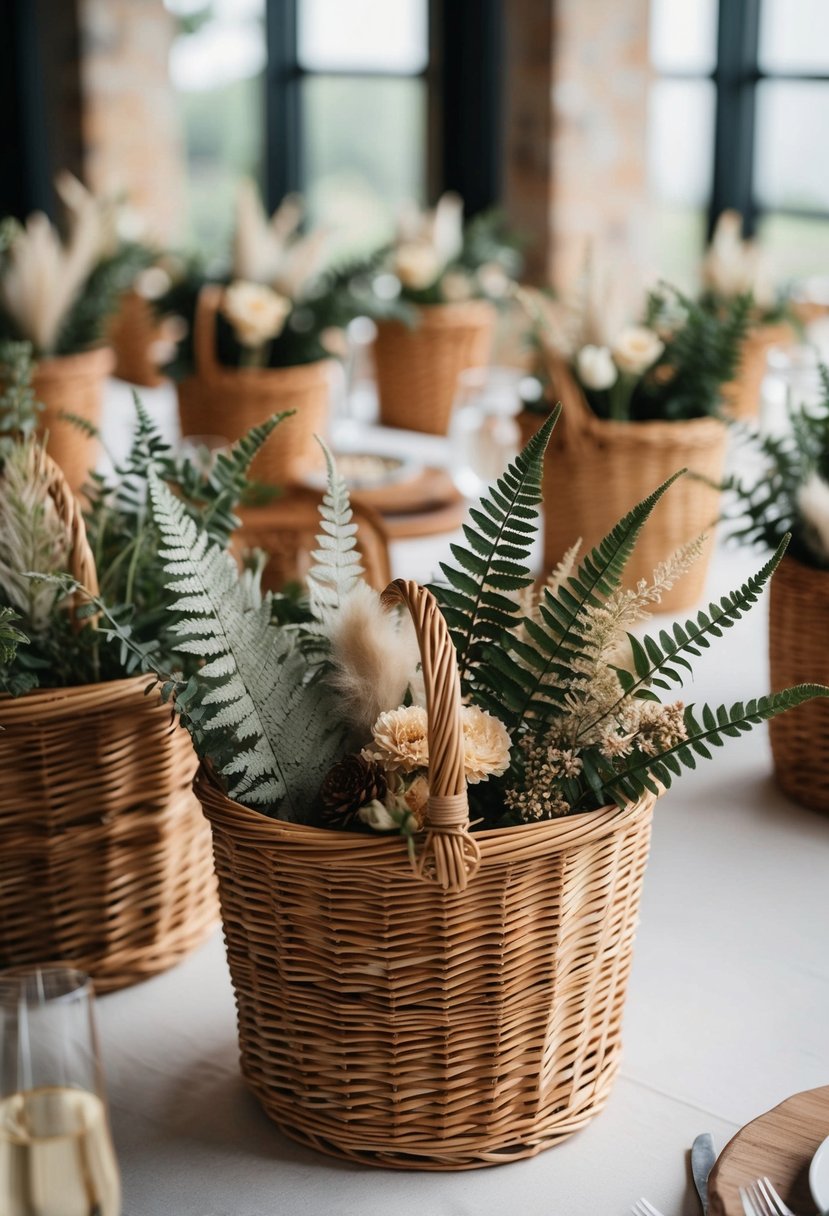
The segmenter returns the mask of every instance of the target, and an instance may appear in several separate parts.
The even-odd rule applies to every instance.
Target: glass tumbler
[[[94,1020],[92,987],[86,975],[64,967],[47,967],[0,975],[0,1211],[5,1216],[121,1216],[120,1178],[111,1138]]]

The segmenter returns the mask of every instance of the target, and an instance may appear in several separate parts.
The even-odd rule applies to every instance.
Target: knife
[[[691,1165],[692,1175],[704,1216],[708,1215],[708,1178],[716,1159],[712,1136],[708,1133],[704,1133],[697,1136],[693,1143],[691,1151]]]

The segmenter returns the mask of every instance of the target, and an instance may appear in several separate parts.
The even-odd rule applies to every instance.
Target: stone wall
[[[82,124],[85,153],[84,174],[91,188],[102,193],[124,192],[136,213],[146,222],[148,236],[160,242],[174,241],[179,234],[185,187],[185,166],[179,115],[168,72],[168,55],[174,31],[173,19],[160,0],[77,0],[81,56]]]

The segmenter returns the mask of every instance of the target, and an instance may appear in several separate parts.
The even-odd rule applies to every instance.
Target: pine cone
[[[387,784],[384,771],[379,764],[358,754],[349,754],[334,765],[325,778],[321,787],[322,821],[326,826],[343,829],[350,827],[354,823],[358,809],[373,799],[383,801],[387,792]]]

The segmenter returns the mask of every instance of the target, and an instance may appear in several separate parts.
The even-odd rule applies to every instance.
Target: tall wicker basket
[[[179,416],[182,435],[202,435],[221,436],[233,442],[278,411],[295,410],[294,416],[283,421],[259,452],[252,465],[251,475],[256,479],[276,486],[301,481],[306,474],[322,467],[324,459],[314,436],[326,434],[332,386],[332,362],[328,359],[292,367],[235,369],[220,365],[216,352],[216,318],[221,298],[221,288],[211,285],[202,289],[197,305],[194,335],[195,374],[178,384]]]
[[[92,975],[99,992],[120,988],[168,968],[200,943],[216,924],[218,913],[209,831],[190,785],[197,762],[187,734],[171,728],[170,711],[155,695],[145,695],[147,676],[97,684],[32,692],[17,699],[0,697],[0,967],[67,961]],[[78,508],[55,464],[45,457],[41,472],[49,481],[52,497],[73,535],[72,574],[91,592],[97,589],[95,570]]]
[[[236,996],[243,1074],[265,1110],[286,1134],[322,1151],[368,1164],[407,1169],[459,1170],[503,1163],[536,1154],[581,1128],[605,1105],[619,1065],[622,1015],[649,841],[654,799],[533,825],[470,834],[464,776],[459,683],[452,644],[434,599],[417,584],[399,581],[386,589],[386,602],[402,601],[412,612],[421,649],[429,719],[430,791],[426,833],[412,864],[401,839],[342,833],[269,819],[230,800],[203,771],[195,785],[211,824],[229,963]]]
[[[495,308],[488,301],[469,301],[461,303],[424,306],[417,310],[417,321],[412,329],[396,319],[378,322],[374,353],[381,423],[387,426],[443,435],[448,431],[459,374],[467,368],[486,365],[489,361],[495,323]]]
[[[554,360],[554,390],[564,409],[545,456],[543,481],[544,570],[551,571],[580,536],[584,553],[597,544],[623,515],[682,467],[708,480],[687,476],[680,479],[656,508],[644,528],[626,570],[626,585],[633,586],[642,578],[649,579],[656,565],[684,544],[705,532],[707,538],[702,555],[692,568],[662,599],[660,611],[679,612],[693,607],[702,597],[714,542],[713,530],[719,514],[720,493],[707,482],[722,482],[727,442],[726,426],[717,419],[708,417],[686,421],[616,422],[596,418],[568,369]],[[525,413],[520,417],[525,442],[543,421],[541,416]]]
[[[77,494],[88,480],[90,470],[94,469],[100,453],[100,442],[61,415],[71,414],[83,419],[97,429],[100,425],[105,382],[114,367],[114,355],[109,347],[100,347],[77,354],[44,359],[38,362],[33,378],[33,387],[36,397],[45,406],[41,418],[41,431],[48,434],[48,451],[62,470],[72,492]]]
[[[800,682],[829,683],[829,571],[811,568],[790,557],[785,557],[772,580],[770,596],[770,664],[772,689],[776,691]],[[824,814],[829,814],[829,702],[816,699],[770,721],[769,725],[776,780],[781,789],[798,803]]]
[[[790,343],[794,337],[791,325],[784,323],[754,326],[748,333],[743,342],[738,373],[734,380],[723,386],[722,393],[724,410],[732,418],[743,420],[756,418],[759,412],[761,389],[766,370],[768,354],[774,345]]]

